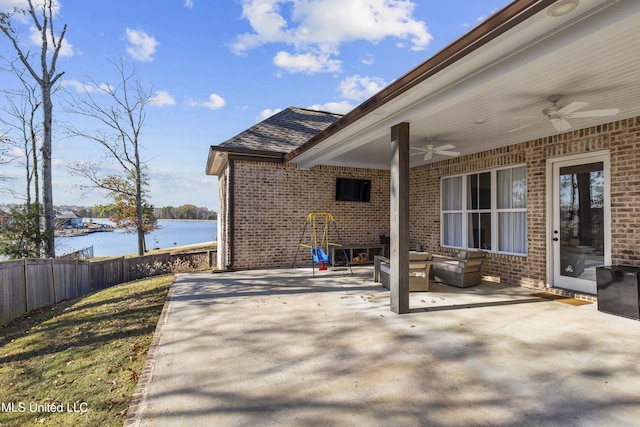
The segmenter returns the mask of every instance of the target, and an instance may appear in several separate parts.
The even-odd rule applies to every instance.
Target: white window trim
[[[440,247],[447,248],[465,250],[480,250],[491,253],[524,257],[528,256],[528,244],[525,244],[525,253],[498,251],[498,221],[499,213],[523,212],[527,214],[529,199],[527,193],[527,206],[520,208],[497,209],[497,172],[501,170],[507,170],[522,167],[528,168],[526,164],[517,164],[491,169],[481,170],[460,174],[445,176],[440,180]],[[491,184],[491,208],[471,210],[467,208],[468,180],[467,176],[490,172]],[[491,250],[469,247],[468,234],[468,213],[491,213]],[[454,178],[461,177],[462,184],[461,195],[461,210],[443,210],[443,183],[444,179]],[[461,229],[462,237],[462,246],[458,247],[444,244],[444,214],[459,213],[462,217],[462,225]],[[527,218],[527,228],[528,226],[528,216]],[[525,232],[525,239],[527,240]]]

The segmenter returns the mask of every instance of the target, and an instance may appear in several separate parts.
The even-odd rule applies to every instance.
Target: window
[[[443,178],[441,195],[441,245],[449,247],[487,250],[489,251],[523,255],[527,253],[527,212],[526,199],[527,193],[526,166],[520,166],[511,168],[495,170]]]
[[[467,175],[468,188],[467,195],[467,215],[468,223],[467,227],[468,233],[468,238],[467,247],[478,249],[491,250],[491,172],[483,172],[483,173]]]
[[[497,218],[499,234],[497,242],[499,252],[526,254],[527,250],[527,224],[526,201],[527,193],[526,170],[525,166],[516,168],[497,170]]]
[[[442,180],[442,226],[443,230],[442,234],[443,246],[462,247],[462,242],[462,177],[447,178]]]

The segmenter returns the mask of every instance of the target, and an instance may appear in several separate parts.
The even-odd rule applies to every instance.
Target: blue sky
[[[147,120],[142,136],[143,154],[150,171],[150,202],[157,207],[193,204],[218,211],[217,178],[204,175],[209,146],[221,143],[274,113],[290,106],[345,113],[412,68],[430,57],[491,14],[508,4],[509,0],[114,0],[99,3],[85,0],[59,0],[55,24],[58,31],[67,23],[66,44],[58,61],[58,70],[63,71],[62,88],[54,99],[54,115],[57,123],[65,121],[93,129],[95,125],[60,110],[65,97],[78,91],[90,81],[113,84],[118,82],[117,70],[109,61],[123,59],[128,68],[135,67],[138,81],[154,95],[152,104],[147,107]],[[104,202],[104,195],[96,191],[82,191],[75,185],[78,179],[68,174],[67,166],[79,160],[101,160],[103,151],[91,141],[66,137],[58,131],[54,138],[54,204],[89,205]],[[9,165],[0,165],[2,177],[13,177],[2,184],[21,190],[22,168],[17,167],[20,151],[12,148],[3,159],[18,158]],[[37,49],[30,42],[29,22],[15,22],[25,48]],[[0,38],[0,54],[11,59],[15,54],[6,38]],[[0,89],[12,88],[15,82],[9,73],[0,73]],[[24,5],[26,0],[0,0],[0,8]],[[0,204],[20,201],[5,193],[0,195]],[[4,96],[0,94],[0,107],[5,104]]]

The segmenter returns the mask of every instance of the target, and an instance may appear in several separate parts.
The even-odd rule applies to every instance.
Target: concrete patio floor
[[[459,289],[436,284],[429,293],[411,293],[411,314],[395,315],[389,311],[389,291],[371,280],[372,268],[357,267],[352,276],[343,270],[320,272],[311,280],[311,269],[269,270],[213,274],[209,273],[180,274],[173,285],[156,336],[157,345],[150,352],[151,379],[140,384],[141,401],[130,409],[128,424],[144,426],[392,426],[528,425],[565,426],[639,425],[640,419],[640,322],[596,311],[596,304],[574,306],[533,296],[537,291],[488,283],[476,288]]]

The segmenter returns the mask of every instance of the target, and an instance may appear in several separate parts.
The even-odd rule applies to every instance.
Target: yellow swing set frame
[[[352,274],[351,266],[343,244],[334,218],[332,214],[327,212],[312,212],[307,215],[306,220],[293,262],[292,269],[295,265],[298,254],[301,247],[310,249],[312,260],[312,265],[313,277],[315,277],[315,263],[320,264],[319,270],[327,270],[326,265],[329,261],[329,247],[338,247],[342,248],[345,260]],[[336,234],[339,243],[329,241],[330,224],[332,224]],[[311,244],[307,244],[303,243],[308,225],[311,229]],[[320,239],[318,239],[318,233],[319,229],[323,229]]]

